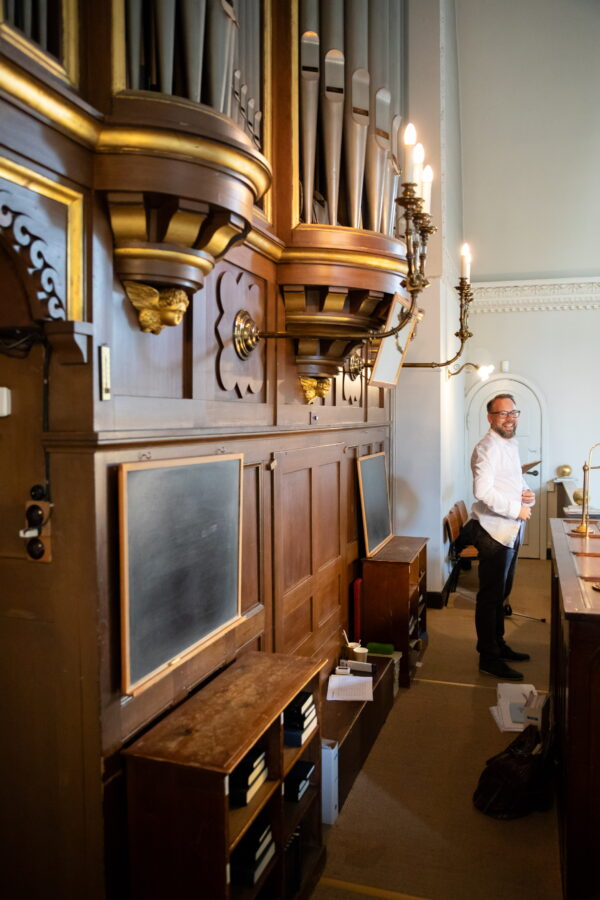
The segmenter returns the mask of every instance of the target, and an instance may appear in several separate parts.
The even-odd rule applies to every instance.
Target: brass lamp
[[[583,465],[583,494],[582,517],[580,525],[573,529],[572,534],[586,535],[591,532],[589,525],[589,471],[592,469],[599,469],[600,466],[591,466],[592,451],[600,445],[600,441],[591,447],[588,454],[587,460]]]

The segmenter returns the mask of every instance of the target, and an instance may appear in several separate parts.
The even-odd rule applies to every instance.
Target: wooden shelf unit
[[[370,641],[392,643],[401,653],[399,682],[403,686],[408,687],[416,664],[422,657],[427,645],[427,609],[426,604],[427,538],[394,536],[372,557],[363,559],[362,566],[363,589],[362,606],[362,641],[365,645]]]
[[[281,654],[249,652],[197,692],[126,749],[130,863],[133,898],[151,900],[184,890],[186,895],[221,900],[254,900],[258,898],[300,898],[309,896],[324,866],[325,852],[321,834],[320,765],[321,750],[320,731],[319,672],[327,662]],[[234,852],[254,825],[264,827],[269,823],[277,851],[253,886],[237,883]],[[238,765],[253,751],[264,752],[269,776],[246,806],[231,808],[229,797],[229,780]],[[301,747],[284,746],[283,712],[299,693],[306,690],[313,693],[319,724]],[[283,782],[299,758],[315,763],[310,786],[297,803],[284,798]],[[293,858],[284,849],[297,830]]]

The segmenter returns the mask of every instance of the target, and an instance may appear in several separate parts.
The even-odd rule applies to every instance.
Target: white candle
[[[403,183],[410,183],[414,182],[413,173],[414,159],[413,161],[414,147],[416,140],[416,131],[413,124],[409,123],[404,132],[404,166]]]
[[[471,254],[470,249],[468,243],[463,243],[461,250],[461,278],[470,279]]]
[[[416,194],[420,196],[420,191],[423,168],[423,164],[425,156],[424,147],[422,143],[417,143],[414,148],[413,153],[413,176],[412,180],[417,186]]]
[[[423,202],[422,209],[425,214],[430,214],[431,210],[431,195],[433,175],[433,171],[431,165],[426,165],[423,170],[422,179],[422,192]]]

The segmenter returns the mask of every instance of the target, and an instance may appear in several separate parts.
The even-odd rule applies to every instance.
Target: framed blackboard
[[[384,451],[361,457],[357,459],[359,486],[365,543],[366,557],[374,556],[392,537],[391,519],[388,495],[388,484]]]
[[[232,626],[240,617],[241,553],[242,455],[221,455],[175,460],[152,461],[119,465],[122,685],[125,694],[135,694],[199,649],[207,641]]]

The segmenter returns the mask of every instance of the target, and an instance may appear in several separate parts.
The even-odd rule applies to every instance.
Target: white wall
[[[426,149],[426,161],[432,165],[435,179],[432,195],[432,217],[438,228],[429,245],[427,275],[432,284],[418,296],[418,305],[426,312],[407,353],[406,362],[442,362],[455,354],[459,343],[454,334],[458,327],[458,301],[455,289],[461,232],[460,145],[456,35],[453,0],[409,0],[407,20],[409,39],[408,82],[408,115]],[[443,541],[442,520],[450,505],[462,495],[462,486],[456,486],[456,479],[462,480],[462,435],[456,440],[462,418],[463,394],[448,382],[445,368],[408,368],[402,370],[394,398],[395,409],[394,480],[393,503],[395,533],[428,537],[428,590],[440,591],[447,577],[446,549]]]
[[[459,59],[465,231],[474,246],[474,280],[493,280],[593,276],[599,273],[598,234],[600,135],[598,96],[600,81],[600,1],[591,0],[456,0]]]
[[[600,440],[600,403],[598,399],[600,380],[600,279],[486,284],[477,287],[472,318],[474,336],[469,354],[479,360],[493,363],[499,372],[502,359],[508,361],[511,375],[523,376],[537,386],[544,401],[547,413],[547,445],[544,449],[543,471],[547,482],[555,477],[557,468],[564,464],[570,465],[578,485],[582,485],[582,467],[591,446]],[[592,472],[590,482],[592,505],[600,505],[600,472]],[[600,453],[596,452],[593,462],[600,465]],[[473,380],[469,378],[465,381],[467,390]],[[554,505],[549,502],[550,515],[554,513]]]

